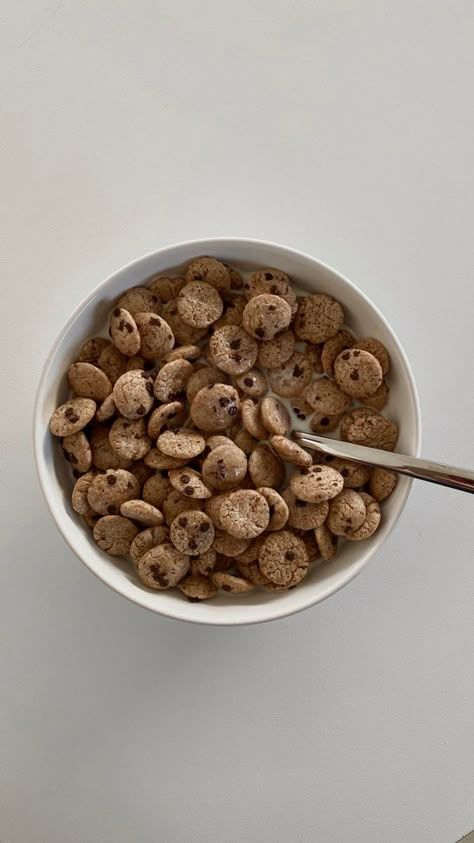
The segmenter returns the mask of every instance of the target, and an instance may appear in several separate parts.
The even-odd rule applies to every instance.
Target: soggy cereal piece
[[[298,530],[307,531],[318,527],[325,523],[329,509],[329,505],[327,501],[322,501],[318,503],[312,503],[301,500],[295,497],[290,487],[283,491],[282,496],[288,507],[289,513],[288,522],[288,526]]]
[[[136,460],[141,459],[151,450],[151,441],[147,434],[147,427],[144,419],[140,419],[132,420],[120,417],[115,420],[112,425],[109,432],[109,440],[112,448],[119,456],[125,459]]]
[[[134,475],[123,469],[108,469],[105,474],[97,474],[92,480],[87,491],[87,500],[90,507],[97,513],[101,515],[115,515],[119,513],[121,504],[138,496],[140,492],[140,486]]]
[[[331,533],[325,525],[322,525],[315,529],[314,533],[321,556],[325,561],[331,561],[336,556],[337,550],[337,537]]]
[[[195,500],[189,497],[182,495],[176,490],[172,488],[165,500],[163,501],[162,508],[166,523],[166,524],[170,525],[175,518],[183,512],[191,510],[197,510],[202,508],[202,501],[197,499]]]
[[[214,541],[215,529],[212,521],[205,513],[198,510],[185,510],[173,520],[170,526],[170,537],[173,544],[178,550],[191,556],[197,556],[208,551]]]
[[[247,431],[258,440],[267,438],[268,433],[265,427],[264,427],[261,415],[261,407],[260,403],[255,403],[252,398],[242,400],[241,409],[242,421]]]
[[[364,540],[373,535],[379,526],[381,518],[379,503],[367,493],[361,492],[360,497],[362,498],[366,508],[366,516],[364,522],[356,529],[346,535],[349,540],[354,541]]]
[[[220,318],[218,318],[210,329],[213,332],[218,329],[227,325],[241,325],[243,314],[246,302],[245,297],[232,295],[230,298],[228,294],[224,294],[224,300],[223,298],[224,307],[223,312]]]
[[[220,520],[228,534],[237,538],[251,539],[256,537],[267,528],[270,516],[269,506],[265,497],[256,491],[250,490],[237,490],[229,495],[222,503],[219,513]]]
[[[78,397],[92,399],[98,403],[102,402],[112,391],[112,385],[108,377],[102,370],[90,363],[73,363],[69,368],[67,373],[69,385]]]
[[[147,431],[150,438],[155,439],[168,428],[183,425],[186,419],[187,413],[184,403],[177,401],[172,401],[155,408],[151,413],[148,419],[148,424]]]
[[[235,594],[243,594],[254,590],[255,586],[252,582],[239,576],[236,576],[226,572],[217,572],[211,575],[211,580],[214,585],[224,591]]]
[[[236,446],[232,442],[228,445],[221,445],[213,449],[206,457],[202,466],[202,474],[204,482],[209,488],[220,490],[227,490],[236,486],[245,477],[247,470],[247,459],[244,453]]]
[[[316,411],[311,418],[309,424],[311,431],[324,434],[330,432],[332,432],[337,429],[343,417],[343,414],[327,415]]]
[[[141,342],[140,335],[135,321],[132,315],[125,308],[116,307],[111,314],[109,333],[116,347],[126,356],[130,358],[138,354]]]
[[[191,574],[182,579],[178,584],[178,588],[187,598],[189,602],[199,602],[214,597],[217,593],[217,586],[213,583],[209,577]]]
[[[288,328],[290,324],[292,316],[289,304],[281,297],[269,294],[260,294],[250,299],[245,307],[242,319],[242,325],[248,334],[261,341],[273,340],[275,336]]]
[[[247,300],[262,294],[268,294],[281,297],[285,300],[290,307],[292,318],[295,314],[297,309],[297,303],[296,296],[291,286],[289,276],[284,272],[278,269],[272,268],[266,268],[251,273],[248,279],[244,284],[244,292]]]
[[[180,429],[172,429],[164,431],[157,439],[157,448],[164,454],[182,460],[187,460],[192,459],[200,454],[205,449],[205,439],[200,433],[184,428]]]
[[[334,535],[343,536],[347,536],[362,525],[366,517],[366,509],[364,501],[360,494],[351,489],[343,489],[335,498],[330,501],[329,508],[329,512],[326,523],[329,529]]]
[[[81,362],[90,363],[97,366],[101,352],[111,344],[110,340],[102,337],[95,337],[86,341],[81,347],[76,362]]]
[[[300,445],[285,436],[279,435],[270,436],[269,443],[273,449],[280,458],[300,467],[309,467],[312,463],[312,457]]]
[[[140,499],[133,499],[123,503],[120,508],[120,514],[133,520],[147,527],[159,526],[163,524],[163,516],[159,509],[148,503]]]
[[[217,560],[217,553],[211,548],[198,556],[193,556],[191,559],[191,575],[207,577],[214,571]]]
[[[205,387],[211,385],[218,383],[228,384],[229,379],[227,375],[215,367],[207,366],[203,366],[195,371],[191,375],[187,383],[186,390],[186,396],[189,402],[192,403],[198,392]]]
[[[343,479],[338,472],[326,465],[314,465],[308,468],[304,468],[294,473],[291,478],[290,483],[290,487],[295,496],[301,500],[311,503],[316,503],[336,497],[343,490]]]
[[[250,540],[232,536],[226,532],[216,529],[215,532],[215,536],[212,548],[219,554],[226,557],[233,558],[244,551],[248,546]]]
[[[323,344],[320,356],[322,369],[326,377],[334,378],[334,364],[336,359],[341,352],[354,345],[354,337],[349,331],[342,329],[334,336],[329,339]]]
[[[309,404],[307,402],[304,396],[304,392],[301,395],[293,397],[290,400],[291,406],[293,411],[296,415],[299,420],[305,421],[307,417],[312,415],[313,411]]]
[[[191,344],[196,344],[205,338],[208,332],[206,328],[199,328],[193,327],[184,322],[179,313],[177,299],[173,299],[167,307],[165,314],[165,318],[172,330],[177,343],[188,345]]]
[[[179,468],[186,464],[187,460],[166,455],[157,448],[152,448],[144,458],[145,465],[158,471],[169,470]]]
[[[199,391],[191,404],[191,418],[194,424],[201,430],[211,433],[217,433],[227,429],[238,414],[240,409],[240,400],[237,390],[230,385],[217,383],[219,384],[210,384]]]
[[[275,584],[288,587],[299,583],[307,573],[309,561],[308,553],[304,542],[291,531],[283,530],[266,537],[259,554],[259,563],[262,573]]]
[[[266,530],[272,532],[283,528],[287,523],[289,515],[289,508],[282,496],[277,491],[270,487],[258,487],[257,492],[264,497],[267,502],[269,509],[269,521]]]
[[[168,527],[161,525],[162,526],[149,527],[136,534],[130,548],[130,556],[136,565],[142,556],[154,547],[170,542]]]
[[[310,362],[314,371],[317,373],[322,373],[323,369],[321,357],[324,345],[322,342],[317,344],[307,344],[305,352],[306,356]]]
[[[188,266],[185,274],[186,282],[189,283],[195,281],[204,281],[220,291],[228,291],[231,287],[231,278],[229,270],[223,263],[216,259],[211,257],[204,256],[193,259]]]
[[[205,501],[205,510],[213,522],[216,529],[222,531],[224,530],[223,526],[219,518],[220,508],[224,499],[231,493],[229,492],[226,492],[214,495]]]
[[[96,411],[96,401],[86,398],[73,398],[61,405],[56,409],[51,417],[49,425],[50,431],[53,435],[60,437],[65,437],[79,432],[90,422]]]
[[[269,373],[269,379],[272,390],[279,396],[289,398],[301,394],[311,381],[312,377],[312,367],[307,357],[300,352],[295,351],[289,359],[283,364],[277,368],[271,369]]]
[[[116,407],[115,402],[113,398],[113,394],[109,394],[104,400],[97,409],[94,417],[96,422],[101,423],[108,421],[113,418],[116,414]]]
[[[223,301],[215,287],[203,281],[193,281],[186,284],[180,292],[177,301],[178,312],[182,320],[187,324],[195,328],[207,328],[217,320],[222,315],[224,307]]]
[[[373,395],[362,398],[358,398],[361,404],[374,408],[372,409],[380,410],[384,408],[388,400],[389,390],[388,386],[385,380],[383,380],[380,386]]]
[[[93,528],[93,537],[99,547],[110,555],[115,556],[124,556],[129,554],[132,541],[138,532],[138,528],[133,522],[126,518],[118,515],[107,515],[98,519]]]
[[[109,440],[109,428],[97,427],[90,431],[90,445],[92,457],[92,464],[97,468],[103,471],[110,469],[128,468],[133,460],[120,457],[112,447]]]
[[[377,359],[381,367],[383,376],[388,373],[390,366],[390,360],[388,352],[384,345],[379,340],[369,337],[350,344],[355,348],[369,352]]]
[[[86,515],[90,512],[91,508],[88,501],[87,496],[90,484],[97,474],[97,472],[93,469],[77,479],[72,492],[72,506],[74,510],[81,515]]]
[[[257,360],[258,348],[257,342],[240,326],[228,325],[215,331],[209,341],[209,357],[212,364],[228,374],[235,376],[241,375],[251,369]]]
[[[96,366],[101,369],[108,378],[112,385],[114,385],[118,379],[127,369],[128,358],[120,352],[118,348],[112,344],[110,344],[104,348],[100,355]]]
[[[159,275],[151,278],[147,285],[147,287],[153,295],[157,296],[157,297],[161,303],[166,304],[175,298],[179,293],[181,288],[185,285],[186,281],[183,277],[172,277]]]
[[[287,329],[276,335],[273,339],[259,345],[257,359],[258,366],[269,369],[276,369],[286,363],[293,354],[295,349],[295,338],[292,329]]]
[[[236,380],[237,387],[250,397],[258,399],[266,394],[268,390],[267,382],[264,374],[258,368],[252,368],[247,372],[237,377]]]
[[[285,476],[285,469],[284,465],[281,461],[272,451],[267,445],[259,444],[250,456],[248,463],[248,470],[251,478],[256,487],[265,486],[269,486],[278,490],[282,484]]]
[[[82,430],[63,438],[61,444],[63,454],[67,462],[69,462],[74,469],[81,474],[88,472],[92,464],[92,454],[88,439]]]
[[[334,364],[334,376],[337,383],[344,392],[355,398],[362,398],[375,393],[381,385],[383,376],[380,364],[376,358],[368,352],[360,349],[347,349],[338,355]]]
[[[252,452],[259,443],[257,439],[250,434],[247,430],[240,430],[235,437],[234,444],[243,451],[248,458]]]
[[[371,470],[368,466],[345,459],[322,453],[314,452],[314,462],[318,464],[328,464],[332,468],[339,472],[343,478],[344,482],[344,488],[350,488],[355,489],[366,484],[369,481]]]
[[[398,474],[379,468],[373,468],[370,473],[369,490],[372,497],[380,503],[387,499],[391,494],[395,488],[398,482]]]
[[[176,586],[188,573],[190,566],[190,560],[189,555],[183,554],[171,544],[165,543],[151,548],[138,560],[137,571],[143,584],[153,589],[164,590]]]
[[[398,436],[398,428],[394,423],[371,408],[359,407],[346,414],[341,424],[341,438],[345,441],[370,447],[380,448],[384,450],[392,451],[395,447]]]
[[[119,412],[127,419],[134,419],[141,418],[149,412],[153,405],[153,381],[146,372],[136,370],[125,373],[119,377],[114,386],[113,391],[113,395],[116,406]]]
[[[304,297],[299,300],[298,309],[294,322],[294,331],[298,338],[314,344],[325,342],[336,334],[342,327],[344,320],[344,313],[340,304],[328,295],[318,294]]]
[[[334,382],[325,377],[314,381],[305,389],[304,394],[306,400],[312,408],[321,414],[332,416],[342,414],[349,408],[352,402],[352,398],[347,394]]]
[[[175,339],[173,331],[168,322],[158,314],[147,312],[136,312],[134,318],[140,335],[141,341],[139,352],[141,356],[148,360],[152,360],[163,357],[171,351],[175,343]]]
[[[183,469],[175,469],[169,472],[169,479],[172,487],[185,496],[203,500],[212,497],[212,491],[203,481],[201,475],[196,471],[186,467]]]
[[[146,479],[143,485],[142,494],[143,500],[158,508],[161,508],[165,499],[171,490],[171,484],[168,478],[160,474],[156,473]]]
[[[274,396],[267,396],[262,399],[261,406],[261,416],[262,422],[267,431],[273,434],[283,436],[291,429],[291,420],[290,415],[286,407],[279,399]]]
[[[184,359],[192,362],[198,359],[201,355],[202,351],[200,347],[192,344],[188,344],[177,347],[173,349],[163,358],[163,362],[167,363],[177,359]]]
[[[147,312],[159,314],[161,310],[159,299],[152,290],[142,286],[136,286],[124,292],[117,302],[117,308],[126,310],[133,316],[138,313],[143,313]]]

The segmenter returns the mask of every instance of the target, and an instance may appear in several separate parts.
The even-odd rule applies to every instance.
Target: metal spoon
[[[474,493],[474,471],[383,450],[326,438],[310,433],[295,431],[295,437],[299,444],[307,448],[315,450],[337,457],[349,459],[368,465],[382,468],[412,477],[467,492]]]

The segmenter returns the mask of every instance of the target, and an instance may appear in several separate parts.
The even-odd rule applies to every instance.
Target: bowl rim
[[[413,400],[415,443],[413,456],[419,456],[421,447],[421,411],[418,393],[413,373],[405,351],[393,328],[369,296],[347,277],[327,263],[299,249],[266,239],[220,235],[180,241],[145,253],[115,270],[99,283],[78,304],[54,339],[42,369],[36,392],[33,410],[33,450],[35,467],[41,490],[51,516],[57,529],[76,557],[102,582],[115,592],[137,605],[153,613],[176,620],[208,626],[243,626],[267,622],[291,616],[319,603],[336,593],[356,578],[390,537],[406,505],[414,481],[408,480],[399,505],[399,510],[388,533],[380,543],[374,545],[359,564],[352,566],[337,585],[329,587],[318,596],[310,595],[299,606],[287,608],[279,601],[267,604],[261,603],[262,616],[245,619],[226,618],[204,619],[186,617],[186,611],[178,611],[170,601],[170,609],[155,608],[142,601],[139,596],[128,593],[127,589],[112,584],[85,558],[74,547],[57,513],[52,493],[49,489],[49,475],[47,463],[42,457],[41,438],[43,431],[40,417],[43,394],[50,367],[60,344],[79,315],[95,297],[100,289],[106,286],[119,274],[126,273],[139,264],[157,256],[164,257],[180,249],[197,249],[196,254],[206,254],[206,247],[222,244],[258,245],[279,251],[312,262],[327,271],[337,276],[360,296],[374,312],[394,341],[404,365]]]

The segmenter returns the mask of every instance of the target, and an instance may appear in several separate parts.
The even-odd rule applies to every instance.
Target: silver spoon
[[[474,471],[383,450],[340,441],[326,438],[310,433],[295,431],[295,437],[299,444],[307,448],[315,450],[337,457],[349,459],[368,465],[378,467],[419,479],[467,492],[474,493]]]

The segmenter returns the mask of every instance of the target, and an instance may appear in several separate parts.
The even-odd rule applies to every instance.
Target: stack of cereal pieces
[[[258,586],[274,591],[291,589],[303,580],[312,561],[334,559],[339,537],[355,542],[372,536],[381,521],[380,505],[396,486],[396,475],[346,460],[306,452],[291,438],[292,412],[317,433],[339,430],[342,440],[393,451],[398,433],[396,425],[379,412],[387,402],[389,358],[385,347],[375,338],[356,339],[345,327],[341,304],[326,294],[297,297],[285,272],[271,267],[253,272],[244,280],[239,272],[212,257],[192,259],[183,277],[155,277],[145,286],[129,289],[119,299],[110,317],[109,338],[96,337],[85,342],[67,373],[73,396],[54,413],[49,424],[76,476],[71,505],[89,527],[98,546],[113,556],[130,556],[143,585],[159,591],[176,587],[192,601],[211,598],[220,590],[242,595]]]

